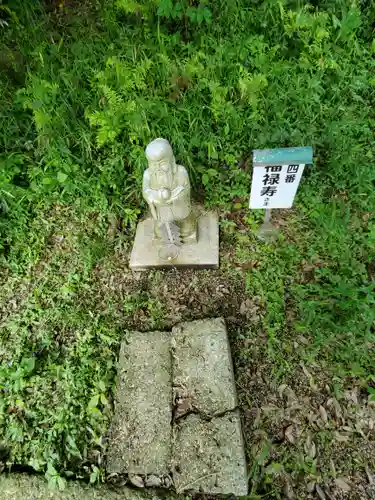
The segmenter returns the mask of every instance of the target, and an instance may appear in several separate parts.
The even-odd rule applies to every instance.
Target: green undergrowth
[[[374,45],[372,29],[375,13],[372,2],[338,1],[218,1],[212,2],[134,1],[32,2],[16,1],[0,2],[0,251],[1,266],[0,333],[0,462],[27,464],[45,473],[52,484],[62,486],[66,477],[73,474],[99,481],[103,475],[104,437],[111,416],[117,354],[120,342],[129,327],[166,328],[171,322],[171,302],[151,291],[158,278],[151,273],[147,283],[123,277],[138,215],[144,211],[141,190],[145,145],[156,136],[170,139],[177,159],[188,168],[196,199],[221,210],[222,268],[226,280],[243,288],[244,297],[258,297],[262,313],[258,327],[267,337],[265,350],[275,380],[291,380],[298,363],[321,363],[328,376],[353,377],[368,391],[374,391],[375,172],[373,127],[374,81]],[[306,168],[293,211],[274,215],[282,233],[276,245],[261,244],[254,235],[262,214],[246,209],[250,186],[252,148],[313,145],[315,164]],[[296,354],[293,343],[298,334],[310,339],[303,353]],[[226,313],[220,299],[213,294],[211,313]],[[254,328],[250,320],[238,326],[244,336]],[[188,303],[184,319],[201,317]],[[232,314],[240,316],[240,303]],[[198,272],[198,285],[205,281]]]

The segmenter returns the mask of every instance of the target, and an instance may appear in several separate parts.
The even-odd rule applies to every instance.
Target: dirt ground
[[[277,343],[270,341],[272,332],[266,326],[266,313],[274,305],[262,296],[250,293],[253,270],[263,274],[262,263],[259,259],[259,242],[247,236],[247,230],[239,223],[236,241],[227,229],[221,231],[220,268],[216,270],[180,270],[132,272],[127,268],[132,238],[113,237],[110,224],[105,237],[98,238],[107,250],[84,275],[86,254],[85,245],[92,245],[99,219],[92,218],[73,223],[68,210],[61,209],[55,218],[47,221],[46,244],[41,257],[24,279],[13,279],[8,271],[3,274],[4,294],[1,306],[3,326],[19,316],[37,284],[44,283],[47,295],[41,295],[43,307],[59,308],[61,298],[51,298],[52,291],[73,271],[87,277],[69,304],[98,317],[118,334],[119,342],[127,330],[170,330],[177,322],[221,316],[226,321],[231,347],[249,471],[250,498],[357,499],[375,499],[375,404],[369,399],[366,387],[349,374],[333,374],[323,357],[308,357],[314,350],[314,342],[311,336],[293,330],[293,308],[284,311],[284,325],[276,331]],[[74,343],[77,333],[70,327],[61,327],[55,334],[54,342],[58,348]],[[0,354],[6,360],[11,356],[5,343]],[[263,252],[271,252],[270,247],[265,246]],[[280,226],[287,227],[281,217]],[[6,341],[12,343],[12,333]]]
[[[161,498],[151,491],[142,491],[125,487],[120,491],[115,491],[105,486],[97,487],[91,487],[82,482],[69,482],[64,491],[53,490],[49,489],[43,477],[24,474],[17,474],[5,475],[0,475],[0,491],[2,500],[25,500],[26,498],[34,500],[79,500],[84,498],[86,500],[98,500],[102,499],[109,500],[155,500]],[[178,497],[171,493],[162,495],[163,500],[172,500]]]
[[[222,245],[222,265],[219,270],[202,271],[176,270],[133,273],[126,270],[126,256],[109,280],[103,269],[98,269],[96,277],[103,299],[101,306],[106,311],[105,297],[117,295],[119,302],[129,294],[135,293],[148,298],[147,304],[135,311],[127,320],[127,329],[146,330],[162,326],[166,329],[181,321],[223,316],[226,321],[230,339],[248,460],[251,489],[269,498],[278,498],[279,493],[287,498],[366,499],[375,498],[375,477],[373,470],[375,451],[374,433],[375,417],[375,406],[369,402],[367,391],[356,385],[356,381],[348,377],[344,380],[345,391],[338,396],[334,379],[315,360],[313,365],[307,366],[298,358],[311,341],[303,335],[285,339],[285,348],[293,350],[293,365],[288,375],[279,380],[275,376],[273,363],[267,348],[268,337],[261,325],[266,306],[260,297],[249,297],[246,293],[243,266],[236,262],[229,246]],[[150,314],[149,301],[154,301],[154,307],[161,310]]]

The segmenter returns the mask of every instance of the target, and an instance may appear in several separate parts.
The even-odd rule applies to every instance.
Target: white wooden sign
[[[269,166],[260,166],[254,167],[251,191],[250,204],[250,208],[291,208],[293,204],[294,199],[304,168],[305,164],[289,164],[291,165]]]
[[[255,150],[253,160],[253,174],[250,199],[250,209],[256,209],[291,208],[304,170],[305,164],[312,162],[312,148],[285,148],[273,150]],[[304,163],[292,160],[305,160]]]

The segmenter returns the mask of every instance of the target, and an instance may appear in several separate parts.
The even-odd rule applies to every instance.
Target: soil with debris
[[[312,339],[292,331],[277,333],[282,336],[281,345],[291,364],[289,372],[281,376],[274,373],[273,354],[270,355],[268,334],[263,322],[268,306],[261,297],[248,295],[246,288],[247,273],[260,264],[255,260],[244,260],[237,257],[231,236],[224,233],[221,237],[221,265],[219,270],[180,270],[131,272],[128,267],[131,244],[129,236],[122,241],[109,242],[111,249],[94,267],[79,299],[86,310],[93,311],[118,330],[169,330],[178,322],[217,317],[225,318],[230,340],[246,448],[251,493],[274,498],[366,499],[375,499],[375,405],[369,400],[366,388],[360,386],[358,380],[348,375],[333,377],[323,360],[302,364],[302,353],[311,346]],[[9,287],[5,300],[1,301],[3,325],[11,315],[18,314],[34,286],[41,280],[54,258],[54,277],[69,272],[70,261],[76,256],[81,233],[88,239],[92,236],[86,226],[80,228],[75,239],[67,209],[66,221],[48,222],[51,236],[44,255],[32,270],[29,278]],[[70,343],[76,334],[68,329],[56,333],[56,341],[61,345]],[[293,309],[286,313],[286,324],[293,324]],[[4,348],[0,353],[3,360],[8,361],[8,351]],[[10,274],[5,271],[3,278],[5,284]],[[99,221],[93,217],[92,226],[96,226]],[[282,349],[277,355],[284,356]]]
[[[225,263],[219,270],[207,271],[174,270],[133,273],[126,270],[126,257],[118,261],[118,271],[109,280],[103,269],[97,269],[98,290],[105,290],[97,300],[101,303],[105,314],[105,298],[108,294],[117,295],[119,310],[129,293],[141,294],[158,303],[163,312],[162,323],[165,330],[181,321],[221,316],[225,318],[230,338],[246,446],[248,463],[254,491],[266,495],[276,488],[287,498],[356,499],[375,498],[375,477],[374,472],[375,442],[374,438],[375,406],[368,400],[367,391],[360,388],[348,376],[344,397],[338,401],[335,392],[335,384],[318,365],[306,367],[299,364],[288,382],[277,384],[273,378],[272,364],[267,356],[267,335],[262,328],[262,317],[266,313],[260,297],[246,297],[243,268],[233,260],[230,249],[224,245]],[[157,327],[146,305],[127,319],[127,329],[148,330]],[[293,342],[297,354],[310,341],[299,334]],[[272,487],[268,484],[272,477]]]

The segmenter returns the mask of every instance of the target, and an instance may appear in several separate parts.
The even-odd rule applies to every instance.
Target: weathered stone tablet
[[[170,334],[163,332],[154,331],[148,333],[130,332],[127,339],[122,343],[120,352],[115,410],[115,414],[111,428],[109,441],[107,461],[107,469],[109,473],[152,474],[161,476],[170,472],[171,454],[171,439],[172,391],[170,346]]]
[[[233,409],[237,406],[236,391],[231,357],[225,323],[222,318],[216,318],[178,324],[172,331],[173,381],[175,392],[184,391],[184,397],[191,399],[193,406],[200,411],[211,416]]]
[[[175,487],[178,493],[190,490],[213,494],[227,494],[231,493],[238,496],[247,495],[248,488],[247,473],[240,419],[238,409],[221,417],[206,421],[198,415],[192,414],[181,420],[175,429],[174,456],[174,470],[173,475]]]

